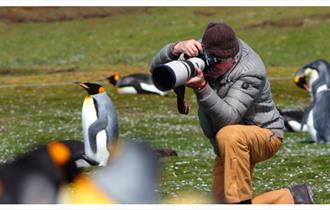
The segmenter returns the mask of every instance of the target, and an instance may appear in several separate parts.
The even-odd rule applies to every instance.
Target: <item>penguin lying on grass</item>
[[[107,163],[110,156],[110,150],[113,145],[117,142],[118,136],[118,125],[117,114],[114,106],[111,100],[108,96],[106,92],[104,87],[96,83],[91,83],[87,82],[85,83],[77,82],[81,87],[86,90],[88,94],[85,98],[83,103],[82,112],[82,120],[83,134],[85,146],[85,154],[91,159],[99,163],[100,166],[105,166]]]
[[[304,124],[302,128],[302,122],[305,111],[306,110],[300,109],[279,109],[278,107],[278,109],[280,113],[283,118],[284,122],[285,130],[290,132],[294,132],[307,131],[307,126],[305,125]]]
[[[160,166],[155,152],[146,144],[137,142],[125,142],[113,151],[115,152],[107,166],[98,170],[91,175],[82,174],[77,177],[74,181],[71,189],[62,194],[63,196],[61,202],[63,203],[80,204],[152,204],[159,203],[159,193],[157,192]]]
[[[75,163],[76,160],[83,158],[80,147],[82,142],[74,141],[53,141],[30,152],[21,156],[14,160],[0,166],[0,203],[5,204],[19,204],[28,203],[32,204],[43,203],[56,203],[59,188],[61,184],[71,182],[81,171]]]
[[[302,88],[310,92],[312,100],[310,105],[305,113],[302,121],[302,125],[306,124],[309,133],[313,141],[316,142],[330,143],[330,78],[330,66],[328,62],[324,60],[319,59],[303,67],[296,72],[294,79],[294,81],[298,87]]]
[[[121,77],[118,73],[116,73],[107,78],[108,82],[113,85],[116,89],[117,92],[123,94],[157,94],[163,96],[169,93],[170,92],[166,92],[162,91],[155,87],[152,80],[151,76],[147,74],[137,73]]]

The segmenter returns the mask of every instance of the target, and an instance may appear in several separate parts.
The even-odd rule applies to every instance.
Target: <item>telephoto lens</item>
[[[152,77],[154,85],[160,90],[163,91],[168,91],[176,87],[180,86],[185,85],[186,81],[195,76],[196,74],[196,69],[197,67],[201,69],[202,71],[205,67],[205,62],[200,58],[196,57],[181,61],[172,61],[168,63],[160,65],[154,69],[152,71]]]

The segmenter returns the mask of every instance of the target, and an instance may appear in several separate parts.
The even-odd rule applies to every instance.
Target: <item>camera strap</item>
[[[177,87],[173,89],[177,96],[177,106],[178,112],[181,114],[185,114],[186,116],[189,112],[189,106],[187,102],[186,102],[184,98],[185,96],[185,86],[181,86]]]

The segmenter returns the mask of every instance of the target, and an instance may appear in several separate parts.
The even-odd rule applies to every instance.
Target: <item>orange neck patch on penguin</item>
[[[57,166],[61,166],[68,162],[71,156],[71,153],[68,147],[64,144],[58,141],[54,141],[50,143],[49,143],[47,148],[48,150],[48,152],[52,160]]]
[[[105,88],[101,86],[100,88],[99,86],[98,92],[100,93],[104,93],[105,92]]]
[[[117,81],[119,81],[120,77],[118,73],[117,72],[114,76],[114,80]]]

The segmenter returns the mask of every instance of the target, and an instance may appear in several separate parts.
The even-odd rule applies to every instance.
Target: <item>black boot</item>
[[[312,190],[310,185],[306,184],[302,184],[300,185],[296,185],[289,187],[289,189],[294,199],[295,204],[313,204],[314,202],[312,197],[313,195]]]
[[[237,204],[252,204],[252,203],[251,199],[249,199],[247,200],[241,201]]]

